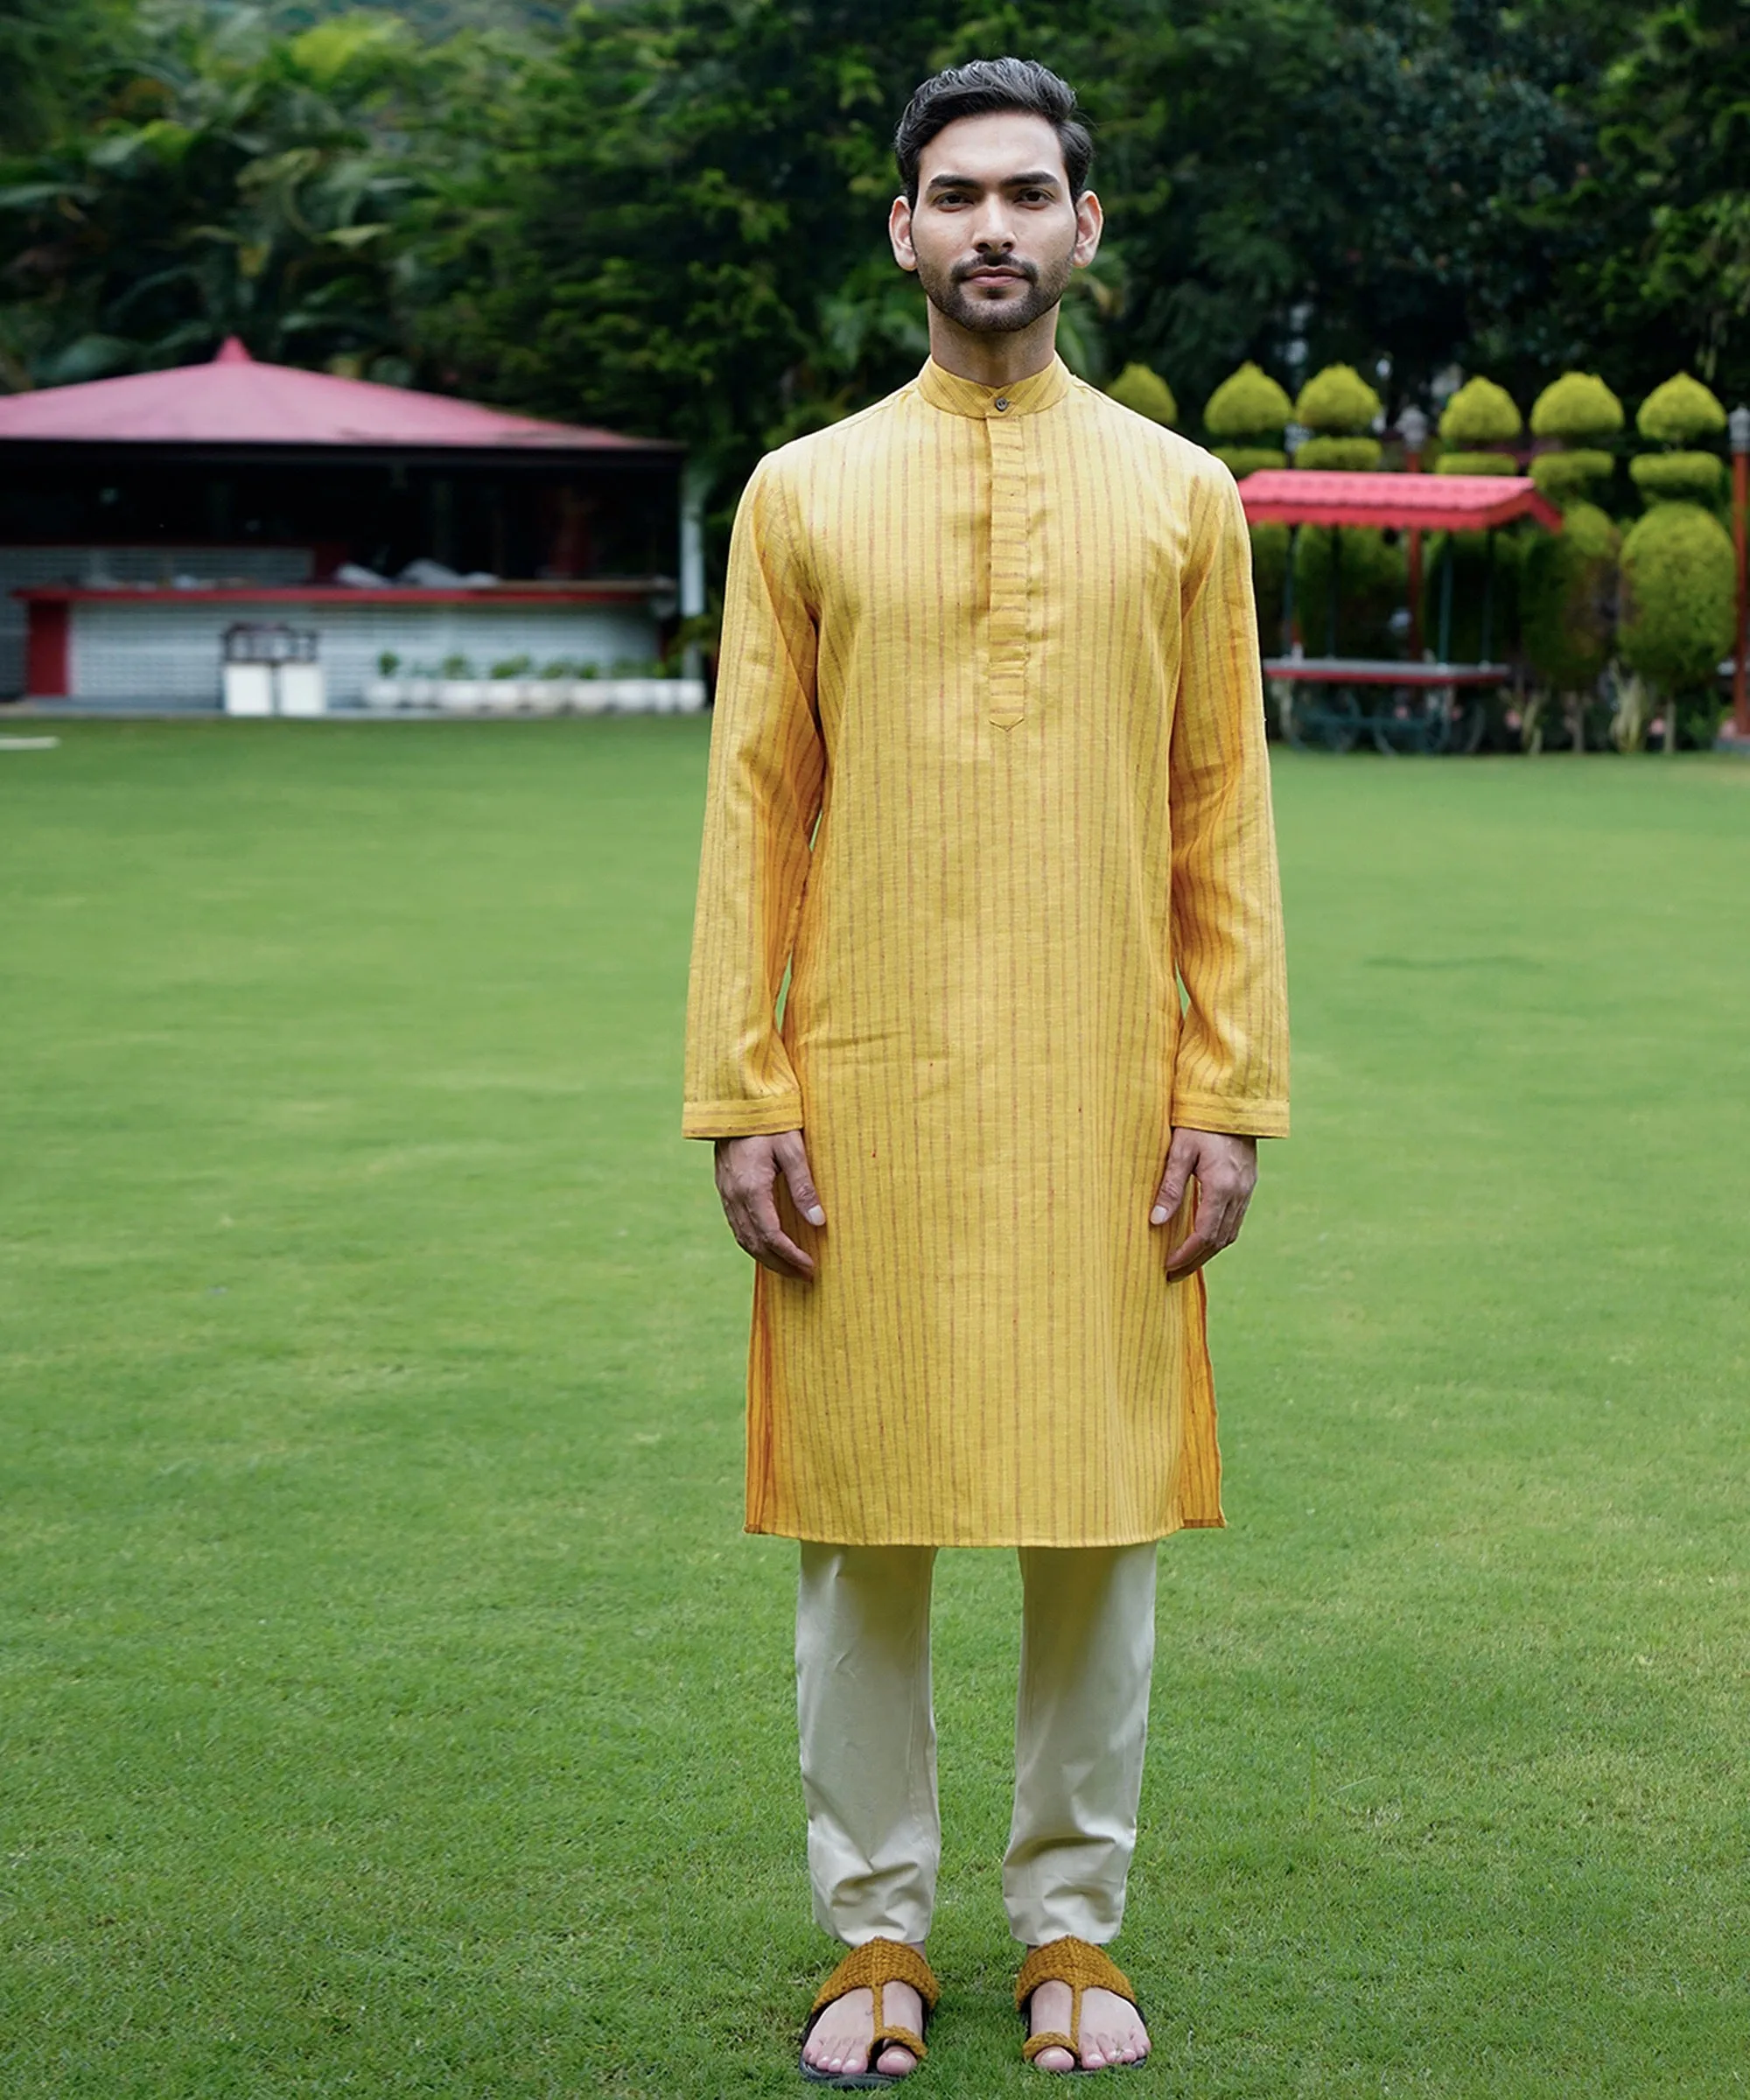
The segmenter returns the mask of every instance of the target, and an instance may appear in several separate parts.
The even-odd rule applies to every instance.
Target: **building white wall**
[[[637,606],[430,605],[270,601],[233,600],[222,604],[75,600],[72,609],[69,670],[72,698],[92,705],[216,711],[221,705],[222,636],[234,622],[277,623],[317,633],[330,709],[362,706],[366,682],[378,678],[380,654],[391,651],[401,658],[402,676],[416,665],[435,667],[450,655],[466,656],[483,677],[496,662],[528,654],[538,667],[556,658],[595,663],[606,673],[618,663],[645,663],[657,654],[658,625],[649,609]]]
[[[24,692],[27,607],[13,594],[18,589],[50,584],[100,585],[107,582],[171,585],[178,576],[239,578],[266,585],[291,585],[309,581],[312,573],[313,551],[303,547],[90,546],[47,544],[0,547],[0,698],[14,697]]]

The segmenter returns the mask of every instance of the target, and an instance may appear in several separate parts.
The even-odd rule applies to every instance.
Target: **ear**
[[[1072,258],[1075,268],[1086,268],[1092,262],[1098,250],[1103,225],[1103,211],[1096,194],[1090,190],[1083,191],[1076,205],[1077,235]]]
[[[888,230],[894,259],[901,269],[912,272],[917,270],[917,259],[912,239],[912,206],[903,193],[895,198],[890,210]]]

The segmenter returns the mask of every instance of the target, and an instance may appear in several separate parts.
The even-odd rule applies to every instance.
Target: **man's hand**
[[[1179,1127],[1173,1130],[1163,1176],[1151,1213],[1151,1225],[1166,1225],[1180,1209],[1190,1178],[1196,1178],[1198,1198],[1193,1229],[1170,1256],[1166,1272],[1172,1282],[1186,1278],[1233,1242],[1238,1234],[1257,1178],[1256,1138]]]
[[[826,1217],[812,1180],[801,1130],[774,1135],[719,1138],[715,1146],[717,1186],[729,1223],[738,1245],[761,1265],[781,1276],[805,1280],[814,1278],[816,1264],[811,1256],[787,1236],[781,1226],[775,1197],[776,1180],[781,1172],[797,1211],[813,1225],[824,1226]]]

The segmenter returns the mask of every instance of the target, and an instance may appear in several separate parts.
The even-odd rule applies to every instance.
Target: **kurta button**
[[[1007,398],[999,397],[994,401],[993,405],[998,412],[1005,412],[1011,405]]]

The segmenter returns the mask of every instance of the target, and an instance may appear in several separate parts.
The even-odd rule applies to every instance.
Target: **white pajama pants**
[[[797,1667],[801,1753],[815,1916],[823,1928],[853,1947],[878,1936],[921,1942],[929,1929],[941,1851],[928,1624],[935,1548],[840,1546],[803,1542],[798,1603]],[[1157,1546],[1152,1543],[1130,1547],[1019,1550],[1024,1598],[1012,1826],[1004,1866],[1004,1902],[1014,1938],[1031,1947],[1071,1935],[1102,1944],[1120,1930],[1140,1796],[1153,1649]]]

